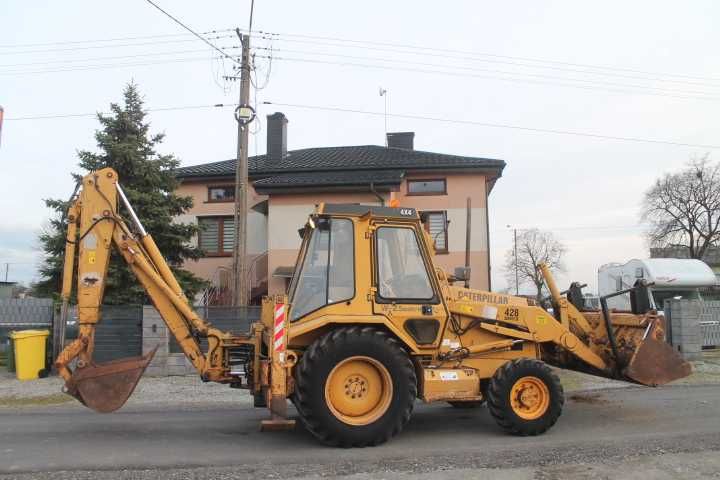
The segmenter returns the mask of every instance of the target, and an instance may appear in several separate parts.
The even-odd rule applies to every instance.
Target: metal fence
[[[95,346],[93,356],[95,361],[102,362],[132,356],[142,355],[142,305],[130,305],[102,305],[101,310],[101,321],[97,324],[95,332]],[[77,306],[69,308],[65,339],[69,340],[77,338],[78,330],[78,323]]]
[[[261,306],[232,307],[228,306],[196,306],[196,311],[208,322],[220,330],[236,334],[241,334],[248,333],[252,324],[260,320],[261,310]],[[174,338],[171,336],[169,340],[169,353],[179,353],[182,351]],[[205,352],[207,348],[207,340],[201,339],[201,347]]]
[[[16,330],[39,329],[51,329],[53,321],[53,316],[54,308],[52,299],[26,298],[28,299],[6,299],[0,300],[0,350],[6,345],[6,340],[10,332]]]
[[[704,301],[701,305],[701,313],[700,324],[702,348],[720,348],[720,301]]]

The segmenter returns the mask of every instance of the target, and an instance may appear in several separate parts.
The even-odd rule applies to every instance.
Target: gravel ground
[[[226,385],[214,383],[203,383],[197,375],[191,376],[146,377],[141,380],[126,405],[131,406],[166,405],[186,406],[205,405],[203,406],[251,404],[251,399],[246,391],[230,388]],[[64,381],[58,377],[51,377],[30,381],[19,381],[6,371],[0,374],[0,408],[20,408],[25,407],[75,404],[74,399],[60,392]],[[78,404],[78,408],[85,408]]]
[[[239,405],[250,404],[251,399],[246,391],[229,388],[225,385],[213,383],[203,383],[197,375],[190,376],[146,377],[141,380],[127,404],[128,406],[167,405],[191,406],[200,405]],[[5,371],[0,371],[0,408],[17,408],[66,404],[73,402],[72,398],[61,393],[62,381],[58,376],[30,381],[19,381],[11,374]],[[626,387],[631,384],[565,370],[558,370],[561,380],[566,392],[609,389]],[[706,352],[702,361],[694,362],[694,372],[691,376],[673,383],[680,385],[720,384],[720,352]]]

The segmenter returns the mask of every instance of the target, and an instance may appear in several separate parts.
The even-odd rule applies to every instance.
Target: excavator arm
[[[120,408],[132,393],[143,372],[154,356],[155,350],[144,356],[113,361],[99,365],[92,360],[95,328],[101,317],[101,305],[107,278],[111,249],[116,248],[142,285],[182,350],[204,380],[228,383],[242,381],[229,370],[228,351],[233,348],[251,347],[247,351],[259,352],[258,335],[236,336],[216,329],[202,319],[192,308],[153,239],[144,229],[117,180],[117,173],[109,167],[90,174],[83,178],[79,194],[72,199],[69,209],[62,291],[63,317],[67,316],[67,309],[73,285],[73,278],[77,278],[77,300],[79,323],[79,337],[64,348],[55,362],[56,369],[65,381],[65,391],[89,407],[100,412],[109,412]],[[119,198],[133,221],[134,231],[130,229],[118,212]],[[201,337],[207,339],[208,347],[206,355],[198,342]],[[73,274],[77,262],[77,275]]]

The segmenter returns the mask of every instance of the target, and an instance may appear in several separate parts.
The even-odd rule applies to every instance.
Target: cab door
[[[373,224],[373,305],[374,313],[384,315],[401,330],[407,333],[416,343],[419,348],[433,348],[437,346],[448,317],[448,312],[442,298],[437,279],[432,268],[429,253],[422,242],[414,224],[389,224],[377,222]]]

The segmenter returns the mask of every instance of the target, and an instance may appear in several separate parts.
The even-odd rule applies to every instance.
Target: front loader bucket
[[[76,369],[65,385],[65,392],[77,399],[87,407],[100,413],[110,413],[122,407],[133,392],[143,373],[152,359],[157,349],[157,347],[146,355],[111,361],[99,364],[92,363],[84,367]]]
[[[632,380],[638,383],[649,386],[659,386],[678,379],[686,377],[692,373],[692,365],[686,361],[665,341],[662,329],[657,322],[653,322],[649,327],[638,347],[635,351],[623,373]]]

